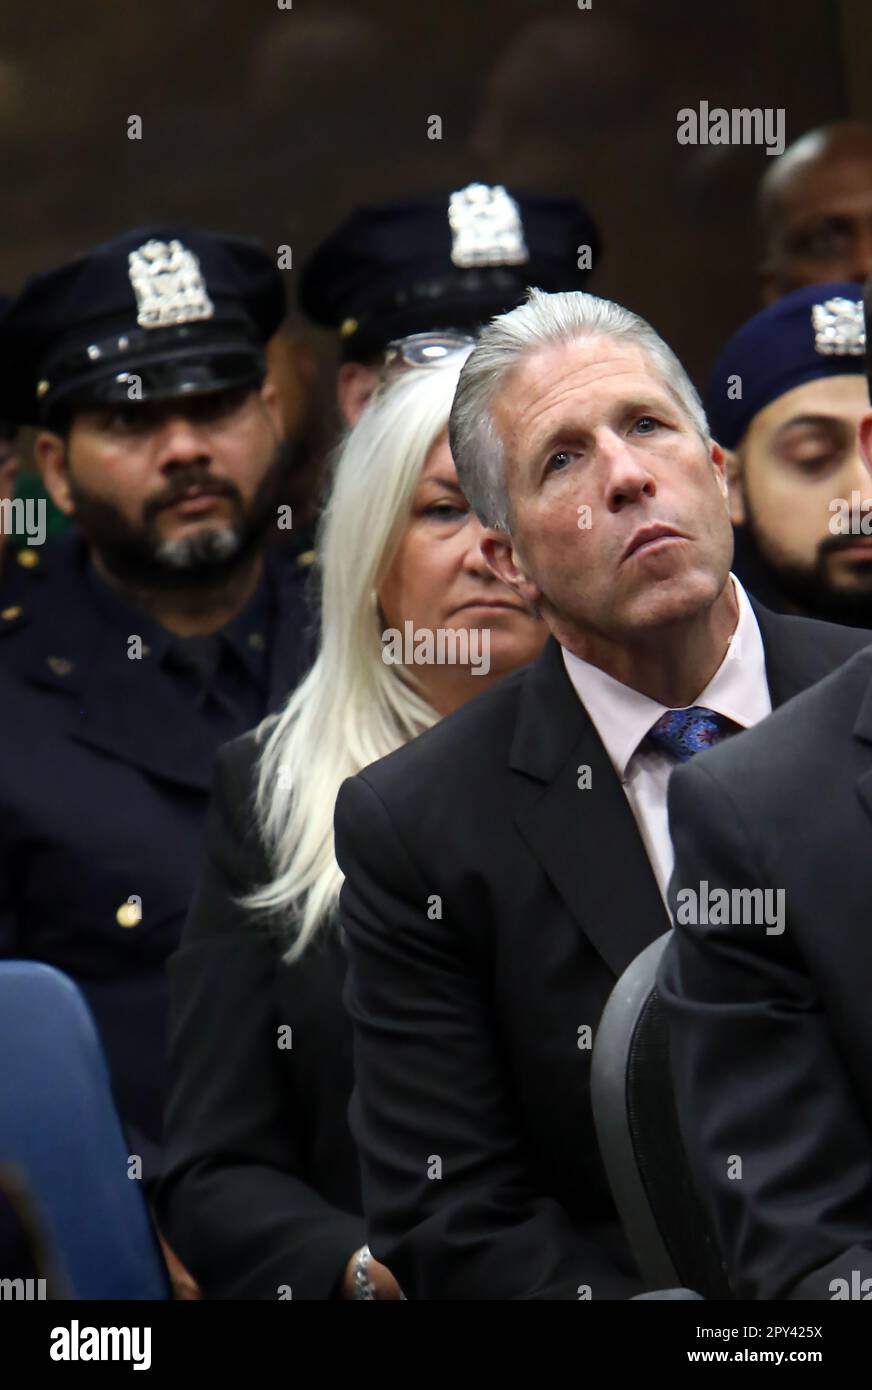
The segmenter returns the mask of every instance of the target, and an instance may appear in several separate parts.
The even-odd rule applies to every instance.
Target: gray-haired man
[[[533,290],[526,303],[490,324],[463,370],[452,414],[451,443],[463,487],[489,532],[482,545],[495,573],[542,612],[553,634],[539,660],[342,787],[336,811],[336,851],[346,878],[342,906],[350,958],[347,1000],[354,1024],[357,1091],[352,1105],[373,1254],[391,1268],[409,1298],[624,1298],[641,1288],[615,1214],[595,1140],[589,1101],[589,1051],[601,1011],[619,973],[670,924],[663,896],[673,861],[665,802],[672,767],[746,726],[838,665],[867,642],[869,634],[770,613],[753,605],[730,573],[732,550],[722,452],[709,438],[700,402],[678,361],[647,324],[618,306],[582,293],[547,295]]]

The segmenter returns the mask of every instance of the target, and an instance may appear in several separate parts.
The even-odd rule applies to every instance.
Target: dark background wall
[[[295,0],[288,11],[271,0],[42,0],[5,5],[0,19],[0,163],[4,172],[0,241],[0,284],[13,289],[28,275],[132,224],[169,217],[261,237],[269,246],[291,245],[290,293],[306,251],[355,203],[481,179],[580,193],[602,224],[606,248],[591,286],[648,316],[700,377],[722,339],[756,304],[755,264],[759,252],[752,215],[753,186],[768,161],[761,148],[683,147],[675,140],[678,108],[699,105],[785,107],[788,141],[823,120],[866,113],[863,53],[869,57],[867,0],[593,0],[590,12],[567,0]],[[131,114],[142,116],[143,140],[126,138]],[[427,117],[442,118],[442,141],[427,139]]]

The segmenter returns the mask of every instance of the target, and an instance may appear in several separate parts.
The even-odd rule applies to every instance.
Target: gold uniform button
[[[26,548],[17,551],[17,563],[21,566],[27,569],[34,568],[40,564],[40,557],[33,548]]]
[[[357,331],[359,324],[357,319],[353,317],[349,317],[342,321],[339,331],[340,337],[346,338],[351,336]]]
[[[74,668],[74,663],[65,658],[54,656],[50,656],[46,658],[48,665],[53,672],[60,676],[65,676],[70,674]]]
[[[298,567],[305,568],[311,566],[315,561],[317,557],[317,553],[314,549],[300,553],[297,558],[296,563]]]
[[[248,638],[248,644],[252,649],[260,651],[264,649],[265,645],[265,639],[263,634],[259,632],[252,632]]]
[[[127,901],[120,905],[116,913],[116,920],[121,927],[126,928],[130,928],[138,926],[142,919],[142,912],[140,907],[136,903]]]
[[[3,609],[0,615],[3,621],[10,622],[21,616],[23,610],[20,605],[12,605]]]

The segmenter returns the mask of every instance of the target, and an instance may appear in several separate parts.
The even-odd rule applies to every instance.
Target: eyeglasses
[[[380,397],[391,383],[407,371],[420,368],[462,363],[475,347],[476,341],[472,336],[455,332],[446,331],[414,334],[388,342],[374,395]]]
[[[449,332],[429,332],[410,335],[389,342],[385,351],[384,368],[397,371],[424,366],[440,365],[447,359],[472,350],[476,340],[471,335]]]

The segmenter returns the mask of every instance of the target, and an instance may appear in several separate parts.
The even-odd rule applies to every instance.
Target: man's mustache
[[[160,510],[185,500],[189,490],[195,489],[199,492],[212,495],[228,497],[241,506],[242,499],[238,488],[227,479],[219,479],[207,474],[199,473],[178,474],[163,492],[150,499],[143,509],[143,520],[150,521]]]
[[[857,545],[858,541],[867,540],[872,546],[872,533],[868,536],[845,534],[826,535],[818,544],[818,556],[821,561],[831,554]]]

